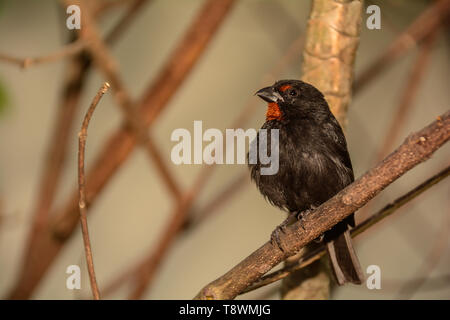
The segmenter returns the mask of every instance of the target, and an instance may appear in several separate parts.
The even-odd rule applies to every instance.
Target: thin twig
[[[352,231],[352,237],[355,237],[365,231],[369,228],[398,210],[408,203],[409,203],[424,192],[449,176],[450,172],[450,166],[449,166],[413,189],[387,205],[377,212],[372,215],[357,226]],[[267,285],[284,278],[292,272],[300,269],[321,258],[326,252],[325,248],[321,246],[303,256],[299,259],[297,264],[286,267],[266,275],[243,291],[242,294],[246,293]]]
[[[79,135],[78,171],[79,199],[79,208],[81,225],[84,245],[88,271],[89,275],[92,293],[95,300],[99,300],[101,298],[96,280],[89,234],[88,230],[87,217],[86,196],[84,164],[85,160],[85,147],[87,136],[88,125],[97,105],[110,86],[106,81],[100,89],[94,98],[88,110],[85,115]]]
[[[303,219],[286,228],[285,232],[280,237],[280,244],[283,250],[269,241],[224,275],[203,288],[195,298],[200,299],[232,299],[261,277],[276,265],[296,253],[307,244],[360,208],[395,180],[420,163],[429,159],[432,154],[450,139],[450,110],[421,130],[412,134],[392,153],[379,164],[315,210]]]
[[[77,40],[66,45],[61,49],[57,51],[47,55],[38,57],[18,58],[7,54],[0,53],[0,61],[2,61],[10,63],[15,64],[24,69],[37,65],[56,61],[76,54],[80,52],[85,48],[86,44],[83,40]]]

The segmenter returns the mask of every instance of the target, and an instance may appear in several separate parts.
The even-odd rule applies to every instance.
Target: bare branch
[[[8,55],[0,53],[0,61],[8,62],[15,64],[24,69],[37,65],[56,61],[76,54],[80,52],[84,49],[86,45],[84,41],[78,40],[68,44],[61,49],[55,52],[48,55],[38,57],[20,58],[15,57]]]
[[[85,115],[79,135],[78,173],[79,195],[79,208],[81,225],[84,245],[88,271],[89,275],[92,293],[95,300],[99,300],[101,298],[96,280],[89,234],[87,220],[86,195],[84,161],[85,163],[85,148],[89,123],[97,105],[110,86],[108,83],[104,83],[94,98],[88,110]]]
[[[280,242],[283,247],[283,251],[269,241],[224,275],[201,290],[195,299],[232,299],[276,265],[297,252],[304,246],[364,205],[391,183],[418,164],[426,160],[438,149],[450,139],[450,110],[428,126],[410,136],[392,153],[379,164],[311,213],[302,220],[302,228],[299,221],[287,228],[285,233],[280,238]]]

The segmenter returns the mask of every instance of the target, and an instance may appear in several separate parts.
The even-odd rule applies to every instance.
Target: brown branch
[[[141,101],[139,110],[147,126],[151,125],[166,106],[176,91],[187,77],[229,12],[234,1],[230,0],[208,0],[154,82],[145,92]],[[51,226],[42,232],[42,241],[34,245],[31,251],[37,259],[26,265],[20,273],[18,280],[9,295],[10,299],[24,299],[29,297],[42,277],[62,248],[65,242],[74,231],[79,219],[78,208],[78,196],[75,192],[60,212],[54,214],[55,218],[51,222]],[[110,179],[118,169],[126,160],[133,150],[137,140],[136,135],[125,126],[123,126],[113,134],[98,157],[91,172],[87,178],[86,195],[87,207],[93,202]]]
[[[68,44],[61,49],[57,51],[50,54],[44,56],[23,58],[19,58],[1,53],[0,54],[0,61],[2,61],[10,63],[15,64],[24,69],[37,65],[47,63],[53,62],[76,54],[80,52],[84,49],[86,45],[84,41],[78,40]]]
[[[450,166],[428,179],[408,192],[387,205],[356,226],[352,231],[352,237],[355,237],[368,229],[380,221],[389,216],[408,203],[409,203],[430,188],[446,178],[450,175]],[[286,267],[266,275],[262,277],[242,292],[242,294],[249,292],[287,277],[292,272],[298,270],[321,258],[326,252],[325,248],[321,246],[303,256],[299,259],[297,264]]]
[[[287,228],[285,233],[280,237],[280,242],[283,248],[283,252],[270,241],[265,244],[224,275],[203,288],[196,297],[196,299],[232,299],[261,277],[277,264],[296,253],[303,247],[365,204],[391,183],[418,164],[426,160],[438,149],[450,139],[450,110],[428,126],[410,136],[391,154],[379,164],[311,213],[299,222],[295,223]]]
[[[415,19],[411,25],[395,39],[381,55],[366,69],[358,76],[357,75],[353,90],[355,94],[361,90],[383,70],[414,47],[445,22],[450,10],[450,0],[439,0],[433,2],[419,17]]]
[[[97,105],[110,86],[108,83],[104,83],[97,93],[85,115],[79,135],[78,172],[79,198],[79,207],[80,217],[85,253],[92,292],[95,300],[100,300],[100,295],[95,275],[92,252],[88,228],[87,217],[85,177],[85,148],[89,123]]]

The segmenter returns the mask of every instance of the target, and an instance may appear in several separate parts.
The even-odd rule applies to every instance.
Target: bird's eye
[[[298,95],[298,94],[297,90],[293,89],[292,89],[287,93],[291,96],[294,97]]]

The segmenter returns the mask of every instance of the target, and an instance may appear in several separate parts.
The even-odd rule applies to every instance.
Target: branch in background
[[[152,124],[187,77],[229,12],[234,1],[230,0],[208,0],[158,76],[155,81],[145,92],[141,101],[140,112],[147,126]],[[20,274],[17,282],[7,298],[12,299],[28,299],[37,285],[62,248],[65,242],[74,231],[79,219],[78,208],[78,194],[74,193],[61,211],[54,214],[55,218],[51,222],[51,226],[42,232],[42,242],[31,250],[38,259],[26,265]],[[131,153],[136,143],[136,136],[123,125],[110,138],[96,161],[91,173],[87,178],[88,183],[86,191],[87,205],[90,205],[117,170],[126,160]]]
[[[424,79],[424,75],[428,65],[437,34],[438,29],[436,28],[428,35],[421,46],[419,54],[414,64],[410,75],[408,76],[406,85],[401,96],[400,101],[387,134],[376,158],[379,161],[388,154],[398,137],[401,130],[404,126],[408,115],[412,112],[411,110],[419,88],[421,83]]]
[[[279,263],[298,252],[304,246],[338,223],[364,205],[395,180],[420,163],[430,158],[432,154],[450,139],[450,110],[422,130],[410,135],[399,147],[379,164],[308,215],[303,219],[288,227],[280,239],[283,251],[269,241],[224,275],[203,288],[195,298],[200,299],[231,299],[235,297]]]
[[[63,1],[66,5],[73,3],[78,3],[83,13],[82,18],[83,28],[79,31],[80,38],[88,43],[88,50],[91,54],[95,63],[110,83],[115,93],[116,100],[121,108],[128,123],[134,131],[139,141],[146,151],[151,160],[154,160],[159,172],[162,176],[166,185],[176,200],[180,199],[181,193],[180,188],[164,162],[156,146],[153,142],[144,124],[141,120],[137,112],[137,108],[123,82],[120,76],[116,61],[101,38],[98,30],[88,7],[82,1],[67,0]]]
[[[92,252],[88,228],[87,217],[85,186],[85,148],[89,123],[97,105],[110,86],[108,83],[104,83],[94,98],[90,106],[85,115],[79,135],[78,168],[79,203],[79,211],[86,259],[92,292],[95,300],[100,300],[100,295],[95,275]]]
[[[0,61],[8,62],[15,64],[24,69],[37,65],[47,63],[54,62],[61,59],[74,55],[82,51],[85,47],[84,41],[78,40],[68,44],[61,49],[55,52],[48,55],[38,57],[20,58],[15,57],[8,55],[0,53]]]
[[[450,10],[450,0],[437,0],[432,3],[419,17],[414,20],[412,24],[391,43],[384,53],[379,56],[374,63],[373,63],[359,75],[356,79],[353,90],[355,94],[364,88],[376,76],[393,62],[402,56],[419,43],[426,37],[437,29],[445,22]]]
[[[404,206],[405,204],[409,203],[424,192],[449,176],[450,172],[450,167],[448,167],[443,170],[400,197],[390,203],[355,227],[352,231],[352,237],[355,237]],[[289,266],[266,275],[243,291],[242,294],[249,292],[282,279],[288,276],[292,272],[300,269],[321,258],[326,252],[325,247],[321,246],[314,251],[308,253],[300,258],[297,264]]]
[[[122,30],[127,29],[130,24],[136,17],[140,10],[142,10],[144,6],[150,2],[150,0],[134,0],[129,6],[126,14],[121,17],[121,18],[114,27],[108,34],[105,39],[105,43],[112,43],[116,41],[122,34]]]

